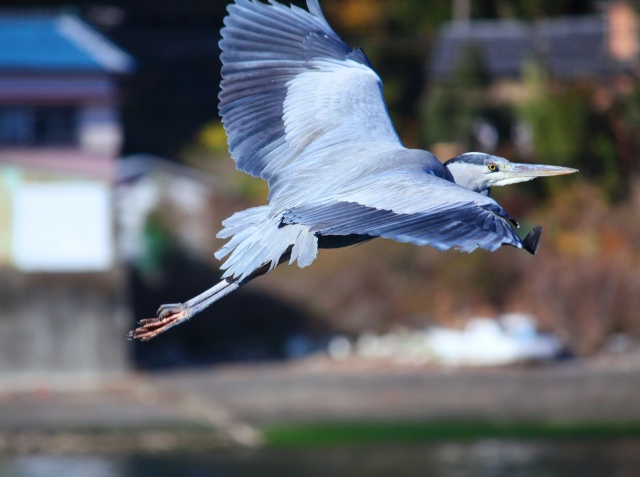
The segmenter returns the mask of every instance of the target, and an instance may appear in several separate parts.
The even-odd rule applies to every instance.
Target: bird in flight
[[[224,259],[222,281],[187,302],[161,305],[156,318],[140,320],[139,327],[129,333],[129,338],[146,341],[187,320],[222,297],[286,261],[304,268],[314,262],[319,248],[345,247],[379,237],[445,250],[451,247],[468,253],[478,248],[494,251],[505,244],[536,253],[542,228],[536,227],[522,240],[515,231],[516,222],[489,194],[492,187],[531,180],[535,177],[574,173],[574,169],[542,165],[517,164],[485,153],[465,153],[442,164],[431,152],[404,147],[393,126],[383,98],[382,83],[362,50],[349,48],[332,29],[322,13],[318,0],[307,0],[308,10],[271,1],[236,0],[228,9],[220,42],[222,74],[219,109],[228,138],[229,149],[238,169],[269,182],[268,204],[239,212],[226,219],[218,236],[229,241],[214,255]]]

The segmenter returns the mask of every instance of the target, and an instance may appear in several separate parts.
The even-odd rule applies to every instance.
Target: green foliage
[[[623,112],[623,119],[626,126],[637,133],[640,133],[640,82],[636,80],[633,89],[630,94],[625,97],[621,104]]]
[[[184,148],[181,155],[182,161],[198,169],[205,170],[217,176],[234,191],[235,195],[251,203],[264,201],[268,193],[268,186],[266,182],[250,175],[241,173],[237,171],[228,151],[227,136],[222,123],[217,119],[206,123],[203,127],[195,136],[194,140]]]
[[[600,185],[610,198],[618,198],[617,190],[620,188],[620,178],[618,167],[618,158],[614,141],[609,134],[600,133],[593,137],[589,142],[595,155],[601,159],[602,170],[600,174]]]
[[[203,148],[211,152],[220,152],[227,153],[227,135],[221,122],[217,121],[212,121],[207,123],[198,134],[197,141]]]
[[[577,166],[580,153],[583,148],[586,135],[589,114],[588,99],[577,90],[571,88],[555,91],[551,90],[551,84],[543,69],[537,64],[532,62],[524,67],[524,80],[531,93],[529,100],[519,107],[520,117],[530,124],[533,130],[533,139],[535,155],[543,162],[569,166]]]
[[[475,92],[484,90],[490,86],[491,80],[490,73],[485,60],[482,50],[472,43],[464,47],[457,63],[454,68],[450,83],[454,88],[458,88],[462,90],[470,90]]]
[[[445,84],[438,84],[433,86],[426,98],[424,110],[425,128],[425,138],[428,144],[439,142],[455,142],[466,144],[470,142],[472,121],[488,106],[486,92],[491,80],[482,52],[476,47],[469,44],[464,50],[454,68],[450,80]]]
[[[640,425],[636,423],[625,424],[593,422],[582,423],[526,422],[515,423],[505,422],[457,422],[368,422],[330,423],[271,427],[263,430],[263,434],[268,444],[277,447],[303,447],[354,444],[423,442],[428,441],[457,440],[499,438],[565,438],[569,439],[603,437],[635,437],[640,435]]]
[[[630,91],[610,89],[606,84],[590,83],[583,84],[560,83],[549,78],[539,64],[532,62],[524,67],[524,81],[529,93],[527,100],[516,108],[519,118],[531,126],[533,133],[533,157],[535,162],[550,163],[574,167],[580,170],[582,176],[598,183],[609,199],[619,199],[628,195],[631,177],[638,172],[634,165],[634,159],[640,152],[640,82],[635,78],[626,78],[634,83]],[[551,190],[560,182],[546,180],[545,187]]]
[[[432,89],[427,100],[425,110],[425,139],[428,144],[432,144],[438,142],[466,142],[468,133],[473,117],[474,110],[472,106],[468,105],[460,96],[455,94],[452,89],[446,86],[438,85]]]
[[[163,215],[161,211],[155,211],[148,216],[144,229],[144,253],[139,259],[136,265],[140,270],[146,273],[157,273],[161,268],[164,260],[174,241],[173,233],[171,231],[171,227],[168,222],[168,218]]]

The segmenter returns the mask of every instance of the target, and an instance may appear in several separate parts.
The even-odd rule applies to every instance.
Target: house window
[[[0,107],[0,146],[28,147],[33,146],[72,146],[78,144],[77,133],[77,108],[70,106],[11,106],[7,107]]]

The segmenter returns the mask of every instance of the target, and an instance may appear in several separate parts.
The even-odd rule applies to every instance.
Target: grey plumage
[[[547,175],[575,172],[569,169],[540,166],[526,177],[521,174],[531,169],[490,155],[478,153],[460,156],[443,165],[429,152],[404,148],[391,122],[382,93],[382,84],[363,51],[351,48],[342,41],[325,20],[317,0],[307,0],[309,12],[272,1],[268,4],[247,0],[237,0],[228,9],[220,43],[223,66],[219,109],[228,137],[229,150],[239,170],[268,181],[270,191],[267,205],[242,211],[225,220],[219,236],[230,240],[215,254],[220,260],[225,256],[223,282],[184,304],[162,305],[158,318],[147,320],[129,336],[147,340],[197,313],[220,297],[285,261],[305,267],[314,261],[319,247],[336,248],[380,237],[443,249],[455,248],[469,253],[479,247],[492,251],[506,244],[535,253],[541,233],[538,227],[522,241],[514,229],[515,222],[501,206],[488,196],[491,187]],[[509,171],[520,166],[519,176]]]

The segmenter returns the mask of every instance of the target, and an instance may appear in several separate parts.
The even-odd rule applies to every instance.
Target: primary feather
[[[309,2],[310,13],[296,7],[289,8],[275,2],[268,4],[246,0],[240,0],[229,6],[221,41],[222,77],[219,108],[228,136],[229,149],[239,169],[269,181],[276,172],[298,160],[312,150],[334,147],[347,141],[375,141],[399,143],[384,104],[381,82],[361,50],[353,50],[338,37],[323,17],[316,1]]]

